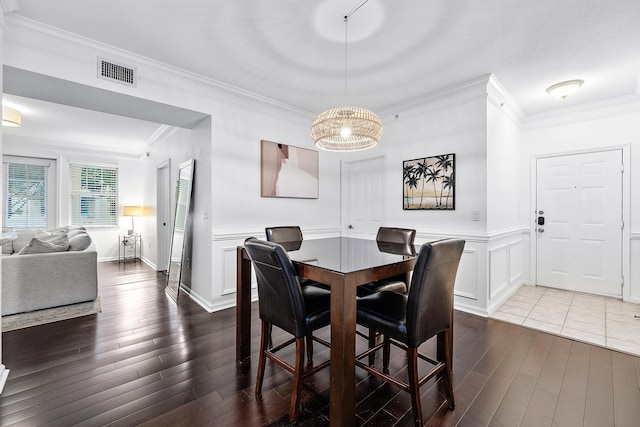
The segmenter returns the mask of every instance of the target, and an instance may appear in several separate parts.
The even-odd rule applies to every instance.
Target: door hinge
[[[621,229],[624,229],[624,220],[622,220],[621,223]]]
[[[624,170],[625,172],[624,164],[621,164],[621,170],[620,168],[622,174],[623,172],[624,174]]]
[[[621,288],[625,287],[624,286],[624,277],[622,277],[621,280]]]

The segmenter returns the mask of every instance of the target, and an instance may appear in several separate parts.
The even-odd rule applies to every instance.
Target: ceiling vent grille
[[[100,78],[111,81],[115,81],[129,86],[136,87],[137,81],[137,74],[136,69],[101,58],[98,58],[97,71]]]

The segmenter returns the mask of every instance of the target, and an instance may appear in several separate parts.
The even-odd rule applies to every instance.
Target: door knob
[[[544,228],[542,227],[540,227],[536,230],[541,233],[544,232]]]
[[[350,226],[349,224],[348,229],[353,229],[354,228],[351,224]]]

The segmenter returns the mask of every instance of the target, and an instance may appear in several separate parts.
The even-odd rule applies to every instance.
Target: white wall
[[[640,303],[640,266],[636,261],[640,256],[640,194],[637,190],[640,186],[640,174],[633,170],[640,164],[640,103],[636,101],[627,102],[615,106],[571,111],[566,111],[561,114],[542,116],[527,122],[521,138],[523,149],[523,160],[529,162],[536,156],[552,154],[563,154],[616,147],[627,147],[630,154],[630,161],[625,166],[625,176],[630,186],[627,190],[630,194],[630,221],[625,225],[628,238],[622,243],[629,246],[629,258],[624,260],[625,286],[623,290],[623,298],[632,302]],[[526,174],[525,178],[527,185],[530,185],[530,175]],[[529,213],[533,208],[530,203],[526,203]]]
[[[210,231],[199,236],[210,240],[211,250],[199,252],[209,259],[201,263],[194,258],[194,277],[200,277],[197,301],[210,311],[235,305],[235,247],[251,235],[264,236],[264,227],[269,225],[300,224],[307,239],[340,231],[340,198],[339,157],[320,152],[320,195],[318,199],[269,199],[260,197],[260,140],[263,139],[311,149],[309,128],[313,115],[256,95],[109,46],[82,39],[11,16],[9,35],[6,40],[5,64],[29,71],[204,113],[211,116],[209,143],[211,148],[209,165],[211,172],[209,197],[197,196],[199,200],[208,201]],[[96,78],[96,55],[137,67],[139,79],[136,89]],[[137,168],[135,186],[142,185],[146,204],[155,196],[155,171],[150,175],[157,163]],[[143,256],[152,262],[158,259],[154,249],[152,217],[135,223],[143,223]],[[204,160],[196,163],[196,174],[203,166]],[[205,207],[196,216],[202,219]]]
[[[54,149],[45,141],[30,139],[26,145],[23,138],[19,139],[14,138],[10,135],[5,135],[5,143],[3,149],[3,155],[10,155],[55,159],[57,167],[56,185],[52,188],[57,194],[56,227],[70,224],[69,207],[69,163],[86,163],[117,167],[119,172],[119,199],[120,207],[130,204],[140,204],[142,200],[142,183],[139,172],[141,164],[140,160],[125,159],[103,155],[98,156],[89,152],[67,151],[63,149]],[[131,227],[131,217],[119,217],[119,227],[111,227],[89,228],[88,231],[96,245],[98,252],[98,259],[101,261],[118,259],[119,240],[118,236],[125,233]],[[136,218],[136,232],[139,222]]]
[[[146,262],[157,268],[158,256],[158,238],[156,234],[157,188],[157,167],[168,160],[170,161],[170,183],[172,220],[168,222],[172,225],[175,212],[175,187],[178,177],[179,164],[191,159],[195,159],[195,170],[192,197],[194,219],[193,224],[193,236],[191,294],[194,299],[206,307],[210,306],[212,298],[211,276],[212,272],[211,259],[211,173],[211,119],[206,119],[191,130],[178,128],[174,128],[169,136],[149,149],[149,155],[142,159],[143,187],[140,193],[143,197],[145,207],[149,207],[149,215],[142,218],[142,235],[146,237],[143,244],[143,256]]]

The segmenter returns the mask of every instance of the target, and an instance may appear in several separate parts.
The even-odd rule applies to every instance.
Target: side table
[[[118,249],[119,247],[119,256],[118,258],[119,262],[125,263],[130,260],[139,260],[141,256],[141,238],[140,234],[131,234],[129,235],[120,235]]]

